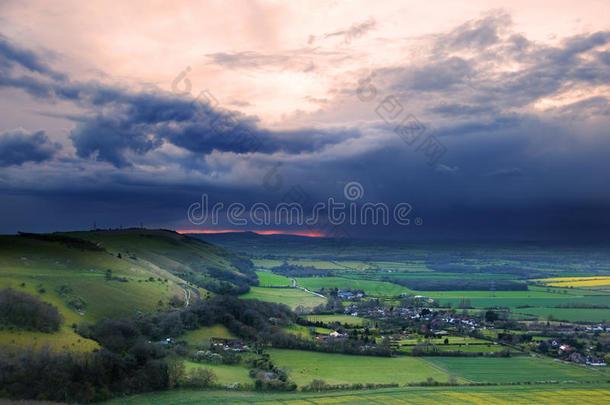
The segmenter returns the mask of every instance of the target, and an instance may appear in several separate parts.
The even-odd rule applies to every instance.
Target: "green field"
[[[288,305],[293,309],[300,305],[310,310],[320,304],[324,304],[326,300],[322,298],[295,288],[277,288],[251,287],[249,292],[240,296],[243,299],[257,299],[261,301],[280,303]]]
[[[259,287],[292,287],[292,282],[290,278],[275,274],[268,271],[257,271],[256,273],[258,277],[259,281]]]
[[[323,288],[333,288],[359,290],[363,290],[366,295],[377,296],[396,296],[402,293],[413,293],[409,289],[389,282],[364,280],[333,277],[312,277],[310,278],[297,278],[297,284],[313,291]]]
[[[300,325],[295,324],[284,328],[285,331],[292,334],[296,336],[300,336],[305,339],[314,337],[315,333],[322,334],[329,334],[334,330],[321,327],[308,327]]]
[[[456,404],[481,405],[494,404],[501,405],[524,404],[540,404],[557,405],[572,404],[597,405],[610,402],[610,390],[607,385],[576,385],[493,386],[473,387],[418,387],[372,390],[328,392],[324,393],[270,393],[193,390],[179,390],[139,395],[116,399],[106,404],[138,405],[156,403],[167,405],[226,404],[248,404],[253,403],[275,405],[303,405],[307,404],[322,405],[333,404],[360,405],[376,404],[387,405],[400,404],[421,405]]]
[[[452,306],[457,307],[463,297],[470,299],[471,305],[476,308],[503,307],[511,308],[515,311],[521,306],[544,307],[553,307],[558,305],[575,304],[595,304],[608,305],[610,296],[572,296],[568,295],[563,297],[559,296],[555,297],[534,298],[528,297],[516,297],[510,298],[498,297],[476,298],[469,298],[468,294],[464,294],[461,298],[443,298],[437,299],[440,304],[451,303]]]
[[[307,319],[312,322],[334,323],[336,322],[349,325],[356,326],[361,326],[367,324],[367,320],[363,318],[346,315],[308,315]]]
[[[497,353],[506,350],[513,352],[517,352],[517,350],[508,348],[504,346],[491,344],[485,345],[455,345],[451,344],[447,345],[441,344],[423,348],[427,353],[442,352],[457,352],[457,351],[469,353]],[[413,350],[415,346],[401,346],[398,353],[409,353]]]
[[[408,382],[421,382],[431,377],[438,381],[448,381],[450,375],[419,358],[411,357],[400,357],[392,358],[323,353],[294,350],[272,349],[268,351],[275,365],[281,367],[289,367],[291,379],[300,386],[308,384],[314,379],[322,379],[328,384],[351,383],[398,383],[402,385]]]
[[[185,366],[187,371],[194,368],[207,368],[212,370],[216,375],[218,377],[217,384],[231,384],[238,383],[244,386],[252,386],[253,381],[249,375],[249,369],[242,365],[231,365],[217,364],[201,363],[189,361],[185,361]]]
[[[485,358],[481,357],[471,358],[449,357],[430,357],[426,361],[450,373],[474,382],[509,383],[513,382],[566,381],[572,381],[587,382],[594,381],[598,382],[607,381],[610,374],[601,370],[582,367],[572,364],[565,364],[547,359],[527,357],[501,358]]]
[[[533,315],[540,317],[546,320],[551,314],[554,320],[559,320],[573,322],[587,321],[590,322],[600,322],[610,320],[610,309],[586,308],[545,308],[538,307],[534,308],[525,308],[515,309],[515,312]]]
[[[212,337],[231,338],[236,338],[224,325],[215,325],[213,326],[200,328],[195,330],[189,331],[176,340],[182,341],[186,341],[189,345],[194,346],[199,345],[205,343]]]

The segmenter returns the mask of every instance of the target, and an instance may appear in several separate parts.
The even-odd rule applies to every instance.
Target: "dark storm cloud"
[[[0,34],[0,65],[7,67],[11,67],[16,65],[20,65],[31,71],[47,75],[57,80],[62,80],[67,77],[63,74],[55,71],[49,67],[46,63],[41,60],[40,56],[29,50],[9,42],[7,38]]]
[[[52,159],[55,154],[61,147],[60,145],[50,141],[43,131],[39,131],[34,133],[28,133],[22,130],[16,130],[0,134],[0,167],[6,167],[16,165],[21,165],[27,162],[34,162],[38,163]]]
[[[604,49],[610,42],[609,32],[578,35],[554,45],[536,43],[512,31],[510,18],[500,14],[467,23],[438,36],[424,61],[377,69],[375,81],[379,95],[394,95],[427,126],[424,136],[435,135],[448,149],[438,165],[428,165],[423,153],[407,145],[378,117],[370,123],[375,105],[352,121],[365,122],[356,129],[308,129],[285,131],[263,129],[257,118],[158,91],[140,92],[95,82],[81,83],[62,78],[21,57],[0,65],[0,86],[16,87],[40,99],[72,101],[87,113],[67,117],[76,124],[70,135],[78,156],[72,159],[84,176],[40,198],[51,200],[52,217],[60,224],[71,221],[75,207],[93,207],[90,212],[121,211],[96,218],[80,210],[77,223],[96,220],[111,226],[143,220],[152,226],[180,223],[186,227],[185,209],[205,192],[218,202],[267,202],[280,199],[295,185],[303,188],[314,200],[323,201],[330,196],[341,197],[345,183],[356,180],[364,185],[366,201],[409,202],[424,221],[422,231],[428,236],[500,235],[517,236],[547,232],[597,236],[608,230],[610,201],[607,127],[601,125],[609,114],[608,96],[601,92],[545,111],[531,106],[542,98],[560,96],[562,92],[610,84],[609,55]],[[308,66],[308,52],[275,54],[236,52],[209,55],[211,62],[230,69],[303,69]],[[263,176],[234,180],[280,161],[281,190],[272,192],[265,188]],[[384,236],[405,234],[405,228],[356,230],[353,234]],[[14,207],[47,206],[25,192],[14,197]],[[171,144],[184,153],[175,158],[162,148]],[[139,170],[138,163],[161,168],[153,174]],[[344,110],[359,102],[351,89]],[[220,179],[217,183],[193,175],[213,173]],[[180,166],[162,179],[157,179],[172,163]],[[234,153],[221,160],[209,155],[216,151]],[[242,155],[257,152],[255,158],[245,162]],[[222,175],[235,169],[237,174],[228,180]],[[93,159],[111,163],[114,167],[92,163]],[[334,108],[331,96],[323,108]],[[93,164],[105,170],[90,173]],[[561,228],[561,223],[570,224],[571,229]],[[24,208],[24,222],[29,210]]]
[[[430,109],[431,112],[450,117],[457,116],[469,116],[487,114],[498,113],[498,110],[492,106],[482,105],[471,105],[456,103],[446,104],[448,103],[444,103]]]
[[[594,86],[608,84],[610,80],[609,57],[599,49],[610,44],[610,32],[606,31],[578,35],[564,39],[557,46],[531,42],[520,34],[513,33],[510,16],[500,13],[482,19],[468,22],[453,30],[436,36],[431,52],[424,61],[415,65],[378,69],[376,74],[390,82],[388,91],[410,97],[426,95],[422,92],[430,92],[443,99],[445,104],[478,105],[500,111],[508,108],[525,106],[539,99],[586,85]],[[437,107],[430,112],[445,114],[464,113],[455,109],[451,111],[445,107]],[[513,65],[513,69],[497,71],[490,67]],[[475,107],[471,115],[479,114]]]
[[[68,100],[91,111],[89,115],[65,117],[75,121],[76,125],[69,135],[79,157],[109,162],[118,168],[132,166],[129,155],[144,155],[159,148],[165,143],[169,143],[193,153],[204,155],[217,151],[244,154],[255,152],[269,154],[280,152],[295,154],[312,152],[343,141],[348,137],[359,137],[358,130],[337,131],[306,129],[291,131],[270,131],[259,127],[257,118],[213,106],[205,101],[187,99],[162,91],[137,92],[96,82],[73,82],[49,68],[39,60],[36,55],[28,51],[20,51],[5,41],[3,49],[10,58],[11,63],[5,63],[0,71],[0,86],[18,88],[37,98]],[[16,74],[13,68],[18,65],[43,76]],[[275,62],[287,61],[291,58],[283,58]]]

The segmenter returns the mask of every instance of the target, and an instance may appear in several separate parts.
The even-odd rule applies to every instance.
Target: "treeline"
[[[387,280],[414,290],[429,291],[444,291],[475,290],[488,290],[493,289],[499,291],[523,291],[529,289],[525,283],[509,280],[470,279],[462,279],[456,280],[452,279],[412,278],[393,278]]]
[[[327,269],[319,269],[312,266],[304,266],[292,264],[285,262],[281,264],[283,265],[273,267],[270,269],[273,273],[289,277],[330,277],[334,276],[334,271]]]
[[[60,313],[56,307],[39,299],[38,297],[8,288],[0,291],[0,325],[12,326],[23,329],[50,333],[50,332],[58,331],[63,319]]]
[[[363,340],[350,338],[334,338],[330,337],[323,341],[307,340],[300,339],[293,334],[283,333],[275,333],[271,335],[269,341],[272,346],[278,348],[313,351],[329,353],[337,353],[357,355],[366,355],[387,357],[391,356],[391,349],[388,341],[384,339],[379,344],[371,343],[369,344]]]
[[[158,342],[167,338],[178,338],[187,331],[217,324],[222,324],[239,337],[252,341],[263,341],[274,332],[274,325],[288,325],[295,316],[288,307],[284,305],[253,300],[241,300],[232,296],[215,296],[205,300],[196,301],[188,307],[178,311],[162,312],[134,319],[104,319],[94,325],[90,325],[85,323],[80,326],[78,332],[82,335],[96,340],[103,346],[115,351],[124,350],[135,342],[145,339]]]

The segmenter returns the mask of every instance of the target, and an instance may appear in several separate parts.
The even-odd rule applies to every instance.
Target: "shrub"
[[[197,387],[195,388],[208,387],[213,386],[217,381],[217,375],[211,369],[207,368],[192,368],[187,374],[184,380],[182,385],[189,387]]]

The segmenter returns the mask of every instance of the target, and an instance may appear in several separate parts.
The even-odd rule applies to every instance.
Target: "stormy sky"
[[[212,2],[46,2],[9,0],[0,3],[0,233],[39,232],[80,229],[140,226],[187,230],[253,230],[335,235],[328,224],[234,224],[221,214],[218,223],[191,221],[186,212],[206,195],[210,205],[240,203],[250,209],[259,202],[273,207],[282,202],[298,200],[307,209],[330,198],[347,203],[346,185],[357,183],[360,193],[355,203],[409,204],[410,224],[345,224],[340,231],[355,237],[422,238],[490,238],[596,240],[610,235],[610,44],[609,3],[604,1],[473,1],[466,5],[455,2],[264,2],[246,1]]]

